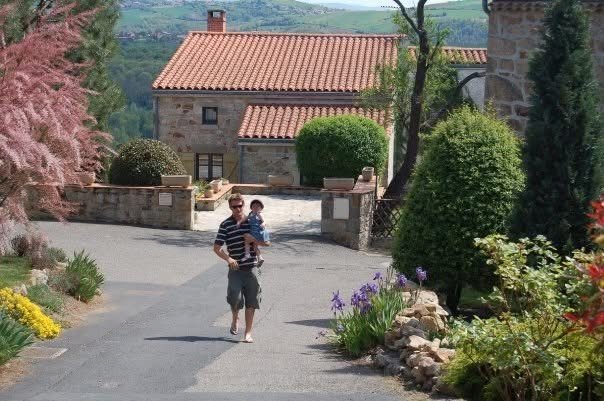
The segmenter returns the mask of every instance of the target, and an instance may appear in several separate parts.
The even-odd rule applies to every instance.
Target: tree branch
[[[420,35],[420,32],[417,26],[413,20],[409,16],[405,7],[400,0],[393,0],[399,7],[402,15],[409,24],[416,34]]]
[[[427,128],[431,128],[436,122],[442,118],[454,103],[456,98],[461,91],[464,86],[472,80],[476,78],[481,78],[486,76],[486,72],[474,72],[466,77],[461,81],[458,84],[454,91],[454,92],[449,101],[436,115],[425,122],[421,126],[422,130]]]

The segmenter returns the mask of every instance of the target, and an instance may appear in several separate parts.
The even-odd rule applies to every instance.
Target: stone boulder
[[[48,282],[48,275],[45,271],[41,270],[33,269],[31,270],[30,283],[32,286],[39,285],[46,285]]]

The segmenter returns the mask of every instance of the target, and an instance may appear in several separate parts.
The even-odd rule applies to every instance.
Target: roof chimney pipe
[[[226,11],[222,9],[212,9],[207,11],[207,32],[226,32]]]

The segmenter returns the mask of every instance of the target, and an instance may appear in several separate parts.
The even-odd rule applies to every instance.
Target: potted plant
[[[362,171],[362,176],[364,181],[371,181],[372,177],[373,179],[374,171],[374,167],[364,167]]]
[[[330,190],[353,190],[355,182],[353,178],[334,178],[327,177],[323,178],[324,184],[324,188]]]
[[[219,193],[222,188],[222,180],[220,179],[216,179],[210,182],[211,189],[212,189],[214,193]]]
[[[228,185],[230,183],[228,179],[224,178],[221,178],[222,184],[224,185]]]
[[[214,192],[211,187],[208,187],[208,188],[204,190],[203,194],[205,198],[211,198],[214,194]]]

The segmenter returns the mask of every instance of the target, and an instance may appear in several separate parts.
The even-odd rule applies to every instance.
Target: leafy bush
[[[401,289],[406,281],[403,276],[399,276],[398,286],[390,284],[391,272],[390,268],[385,280],[380,273],[376,274],[373,283],[364,284],[359,290],[354,292],[351,298],[352,309],[348,312],[344,312],[345,304],[341,298],[338,291],[333,294],[332,309],[334,313],[333,332],[331,339],[336,345],[352,356],[358,356],[372,348],[384,342],[384,333],[389,329],[396,314],[405,308],[406,304]]]
[[[129,185],[152,186],[161,184],[161,175],[177,175],[186,174],[186,171],[180,159],[173,149],[166,144],[157,140],[145,139],[137,139],[125,144],[121,147],[118,155],[114,158],[109,171],[109,180],[111,184],[124,185]]]
[[[46,252],[48,248],[48,243],[43,234],[34,232],[29,232],[31,233],[17,235],[11,239],[11,246],[15,254],[20,257],[27,256],[32,259],[41,258]]]
[[[302,128],[296,138],[296,147],[297,163],[304,178],[305,183],[312,185],[321,185],[323,177],[336,177],[357,178],[361,173],[363,167],[369,166],[374,167],[377,173],[381,173],[385,166],[388,155],[388,139],[384,129],[371,119],[353,115],[345,115],[332,117],[320,117],[307,122]]]
[[[89,255],[85,255],[83,250],[75,254],[73,258],[68,260],[68,264],[65,271],[67,283],[67,293],[84,302],[90,301],[104,282],[104,275],[100,273],[96,264],[95,260],[91,259]]]
[[[35,303],[49,311],[57,313],[61,312],[64,306],[64,301],[61,295],[55,292],[47,285],[40,284],[34,286],[28,287],[27,292],[27,297]]]
[[[10,242],[11,243],[11,247],[16,256],[22,257],[25,256],[29,248],[29,241],[26,235],[20,234],[12,238]]]
[[[515,135],[506,124],[489,115],[464,107],[436,126],[430,136],[425,139],[425,152],[418,166],[404,207],[393,250],[394,267],[400,272],[412,272],[418,264],[429,268],[434,274],[436,286],[446,293],[448,306],[455,312],[463,285],[469,284],[479,289],[492,284],[492,272],[484,265],[484,259],[473,245],[473,239],[497,232],[505,232],[507,220],[523,184],[519,144]]]
[[[40,307],[31,302],[28,298],[16,293],[9,288],[4,288],[0,290],[0,310],[13,319],[33,330],[37,337],[44,339],[54,338],[61,332],[61,326],[55,322],[41,311]]]
[[[33,343],[32,332],[27,328],[16,322],[4,313],[0,312],[0,365],[2,365],[12,358],[16,357],[23,348]]]
[[[517,243],[508,242],[506,236],[494,235],[475,242],[488,257],[488,263],[495,267],[495,273],[499,279],[499,284],[488,297],[488,302],[500,311],[497,317],[483,320],[475,318],[470,325],[460,320],[453,324],[450,339],[457,349],[457,355],[446,370],[445,380],[456,387],[463,396],[474,400],[535,401],[593,399],[586,395],[594,387],[604,384],[604,358],[596,338],[582,335],[576,322],[561,317],[580,306],[585,281],[576,280],[580,259],[562,259],[555,251],[551,244],[541,237],[532,240],[524,239]]]
[[[66,262],[67,260],[67,256],[64,250],[60,248],[54,247],[50,247],[47,252],[51,259],[55,262]]]

